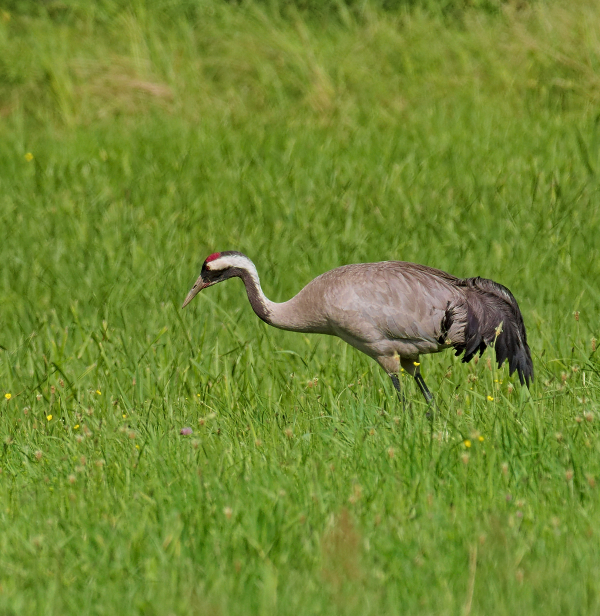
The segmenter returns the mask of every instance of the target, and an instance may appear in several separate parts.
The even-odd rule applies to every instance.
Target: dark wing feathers
[[[521,384],[533,382],[533,365],[522,316],[515,298],[507,288],[490,280],[478,277],[458,280],[456,285],[464,289],[467,303],[467,320],[465,331],[464,342],[454,345],[457,356],[464,352],[463,362],[469,362],[478,350],[481,354],[487,346],[494,345],[498,367],[507,359],[509,363],[509,373],[518,372]]]

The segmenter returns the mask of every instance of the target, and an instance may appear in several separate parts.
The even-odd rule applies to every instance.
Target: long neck
[[[244,267],[239,268],[239,276],[244,282],[250,303],[257,316],[267,323],[280,329],[303,332],[328,333],[326,320],[319,306],[315,305],[317,298],[305,297],[306,294],[301,292],[287,302],[277,303],[268,299],[262,290],[256,268],[249,259]]]
[[[262,290],[258,274],[254,265],[249,263],[245,268],[239,268],[239,276],[243,281],[247,292],[248,298],[253,309],[257,316],[267,323],[273,325],[273,315],[277,313],[279,304],[273,302],[267,298]]]

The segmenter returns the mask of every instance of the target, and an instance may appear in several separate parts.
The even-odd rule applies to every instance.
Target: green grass
[[[596,614],[599,610],[600,365],[595,340],[600,339],[600,78],[600,15],[594,1],[460,8],[448,15],[418,8],[392,10],[339,3],[323,17],[274,4],[225,4],[211,1],[182,3],[10,3],[0,15],[0,357],[0,614],[374,614]],[[239,249],[254,259],[269,298],[284,301],[320,272],[345,263],[390,259],[417,261],[463,276],[485,275],[509,287],[521,303],[537,375],[529,392],[492,363],[493,352],[466,366],[449,354],[423,358],[423,373],[442,410],[430,425],[419,392],[406,380],[412,415],[399,408],[389,379],[375,363],[336,339],[277,331],[255,318],[239,280],[207,290],[183,312],[179,307],[210,251]]]

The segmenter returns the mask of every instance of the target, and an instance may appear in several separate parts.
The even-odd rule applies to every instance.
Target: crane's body
[[[420,356],[452,348],[467,361],[493,343],[499,366],[508,358],[511,375],[516,369],[522,384],[533,379],[533,368],[522,317],[516,301],[508,289],[490,280],[479,278],[460,279],[440,270],[408,262],[392,261],[342,266],[324,273],[309,283],[293,298],[283,303],[272,302],[263,293],[255,266],[249,258],[239,252],[228,251],[211,255],[204,262],[201,274],[185,300],[183,307],[202,289],[232,277],[242,277],[253,310],[262,320],[281,329],[309,333],[335,335],[377,361],[391,377],[395,387],[399,390],[398,374],[402,368],[415,378],[425,398],[430,402],[432,397],[420,374]]]

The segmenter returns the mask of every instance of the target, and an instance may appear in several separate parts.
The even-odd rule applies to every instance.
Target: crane
[[[264,295],[255,265],[245,254],[235,251],[225,251],[209,255],[203,264],[200,274],[181,307],[185,308],[201,290],[233,277],[242,278],[252,308],[261,320],[280,329],[308,333],[319,333],[337,336],[375,360],[388,373],[400,398],[401,390],[398,375],[402,369],[412,376],[429,405],[433,402],[433,396],[423,380],[420,369],[420,356],[452,348],[457,356],[464,354],[461,361],[469,362],[477,352],[481,355],[488,346],[494,345],[498,367],[508,360],[510,376],[517,370],[521,385],[530,383],[535,375],[522,315],[514,296],[507,288],[491,280],[478,277],[461,279],[438,269],[409,262],[393,261],[345,265],[326,272],[314,279],[290,300],[280,303],[273,302]]]

